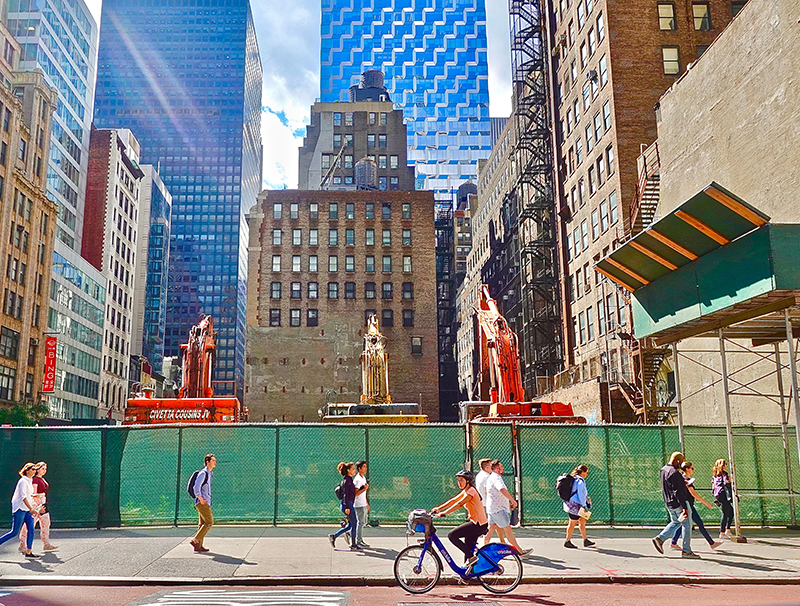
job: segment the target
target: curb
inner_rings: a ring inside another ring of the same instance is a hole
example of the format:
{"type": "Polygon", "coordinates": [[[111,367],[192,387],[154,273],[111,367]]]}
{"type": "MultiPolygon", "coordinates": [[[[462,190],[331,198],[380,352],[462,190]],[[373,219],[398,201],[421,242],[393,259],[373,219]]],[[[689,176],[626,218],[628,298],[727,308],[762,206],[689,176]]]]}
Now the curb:
{"type": "MultiPolygon", "coordinates": [[[[342,576],[234,577],[116,577],[94,576],[16,576],[0,576],[0,586],[184,586],[195,585],[218,586],[325,586],[348,587],[373,586],[397,586],[395,579],[386,577],[342,576]]],[[[726,576],[675,575],[653,576],[629,576],[588,575],[584,576],[555,576],[523,577],[521,584],[618,584],[657,585],[800,585],[800,577],[772,578],[765,577],[745,578],[734,578],[726,576]]],[[[438,585],[458,585],[458,579],[454,577],[441,578],[438,585]]],[[[472,586],[480,586],[475,581],[472,586]]]]}

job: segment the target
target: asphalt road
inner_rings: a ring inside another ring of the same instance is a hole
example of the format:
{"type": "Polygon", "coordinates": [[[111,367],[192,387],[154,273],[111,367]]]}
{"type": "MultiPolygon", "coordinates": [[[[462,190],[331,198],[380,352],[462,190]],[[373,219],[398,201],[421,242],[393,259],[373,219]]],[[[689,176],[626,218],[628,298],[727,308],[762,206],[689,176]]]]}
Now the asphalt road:
{"type": "Polygon", "coordinates": [[[522,585],[509,596],[493,596],[479,587],[441,586],[422,596],[411,596],[398,587],[377,587],[337,588],[313,587],[294,588],[185,586],[171,588],[146,586],[126,587],[48,586],[0,588],[0,605],[5,606],[401,606],[411,605],[424,606],[440,605],[461,606],[525,606],[532,605],[555,606],[662,606],[666,604],[685,606],[760,606],[786,605],[800,606],[800,587],[796,585],[679,585],[572,584],[568,585],[522,585]]]}

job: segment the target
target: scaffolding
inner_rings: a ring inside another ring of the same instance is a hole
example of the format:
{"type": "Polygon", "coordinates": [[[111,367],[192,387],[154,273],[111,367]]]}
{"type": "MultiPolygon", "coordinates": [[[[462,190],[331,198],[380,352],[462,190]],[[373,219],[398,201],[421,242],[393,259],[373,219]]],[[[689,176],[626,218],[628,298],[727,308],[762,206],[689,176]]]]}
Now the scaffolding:
{"type": "Polygon", "coordinates": [[[521,324],[517,329],[522,343],[524,388],[529,397],[535,397],[563,367],[563,349],[560,314],[557,244],[555,218],[553,139],[548,89],[547,20],[546,0],[510,0],[509,11],[511,33],[512,79],[514,94],[514,118],[518,141],[514,151],[514,160],[518,166],[517,179],[509,194],[517,209],[519,219],[516,226],[520,263],[521,324]],[[540,383],[540,378],[546,378],[547,384],[540,383]]]}

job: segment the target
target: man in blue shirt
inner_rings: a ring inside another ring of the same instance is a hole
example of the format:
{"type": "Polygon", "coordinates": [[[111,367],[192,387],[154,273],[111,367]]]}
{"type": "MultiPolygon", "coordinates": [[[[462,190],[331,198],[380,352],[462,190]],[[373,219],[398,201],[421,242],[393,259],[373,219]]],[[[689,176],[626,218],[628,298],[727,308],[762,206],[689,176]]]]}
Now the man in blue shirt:
{"type": "Polygon", "coordinates": [[[204,538],[214,523],[212,511],[212,488],[213,470],[216,466],[217,462],[215,455],[211,454],[207,454],[204,458],[205,467],[198,474],[194,484],[195,506],[199,515],[199,523],[197,533],[190,542],[194,549],[195,553],[209,552],[203,545],[204,538]]]}

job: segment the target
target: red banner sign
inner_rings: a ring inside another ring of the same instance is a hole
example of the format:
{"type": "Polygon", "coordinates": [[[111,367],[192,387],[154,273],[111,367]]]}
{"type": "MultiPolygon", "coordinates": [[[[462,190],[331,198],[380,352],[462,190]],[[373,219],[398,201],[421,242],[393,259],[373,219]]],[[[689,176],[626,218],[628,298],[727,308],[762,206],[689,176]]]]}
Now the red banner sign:
{"type": "Polygon", "coordinates": [[[46,336],[45,353],[45,365],[43,387],[42,392],[53,392],[55,388],[56,355],[57,349],[57,336],[46,336]]]}

